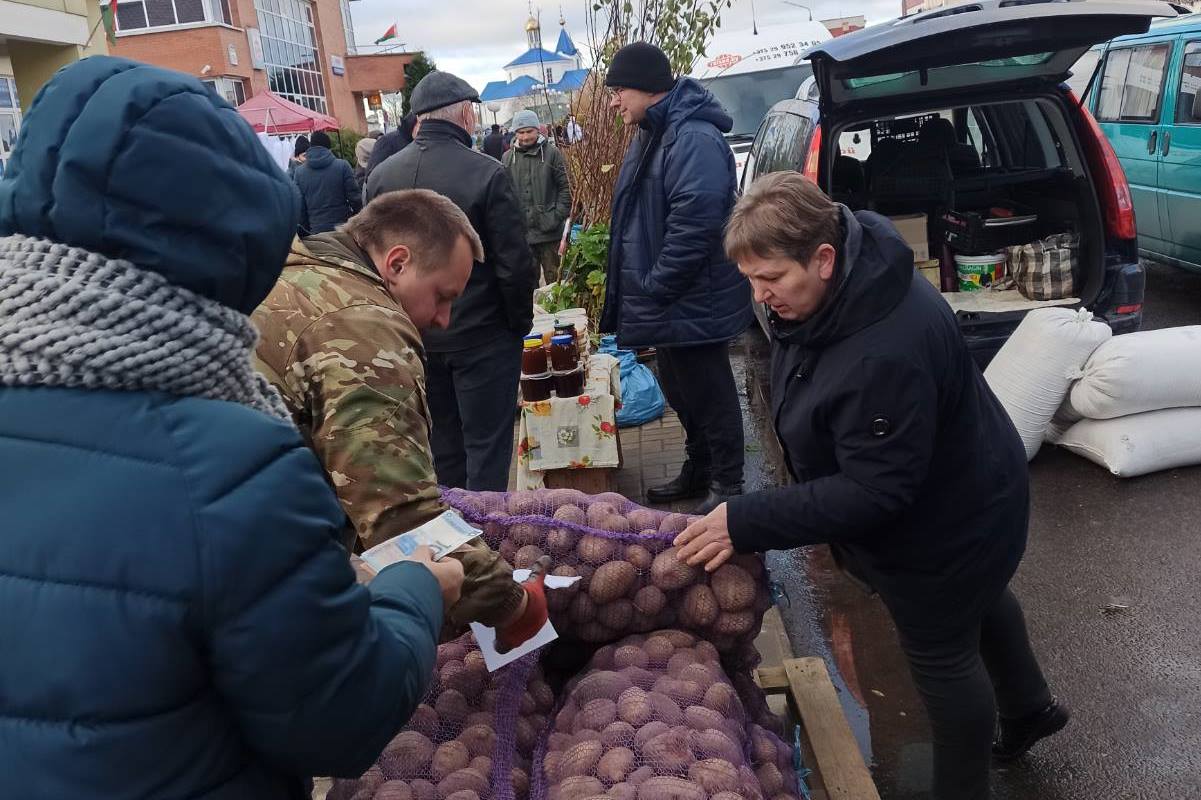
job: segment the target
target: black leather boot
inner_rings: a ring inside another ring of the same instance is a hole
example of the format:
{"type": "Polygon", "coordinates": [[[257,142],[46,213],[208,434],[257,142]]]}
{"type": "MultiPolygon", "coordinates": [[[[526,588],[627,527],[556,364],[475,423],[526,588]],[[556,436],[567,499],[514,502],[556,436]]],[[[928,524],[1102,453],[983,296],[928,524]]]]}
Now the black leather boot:
{"type": "Polygon", "coordinates": [[[736,496],[743,495],[743,485],[739,484],[726,486],[713,482],[705,499],[693,510],[691,514],[702,516],[710,513],[723,503],[736,496]]]}
{"type": "Polygon", "coordinates": [[[710,480],[708,467],[699,467],[689,460],[683,464],[680,475],[673,480],[665,484],[647,489],[647,501],[652,504],[666,504],[685,499],[704,497],[709,489],[710,480]]]}
{"type": "Polygon", "coordinates": [[[1054,700],[1047,708],[1021,719],[1000,719],[998,737],[993,746],[993,759],[998,762],[1008,762],[1016,759],[1028,752],[1035,743],[1041,739],[1052,735],[1063,729],[1070,719],[1070,711],[1054,700]]]}

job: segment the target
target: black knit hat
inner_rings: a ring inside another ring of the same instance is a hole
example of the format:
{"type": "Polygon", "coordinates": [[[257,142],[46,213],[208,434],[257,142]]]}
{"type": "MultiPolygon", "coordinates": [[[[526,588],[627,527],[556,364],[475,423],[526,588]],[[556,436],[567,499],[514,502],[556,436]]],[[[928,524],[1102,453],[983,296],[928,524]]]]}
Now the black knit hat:
{"type": "Polygon", "coordinates": [[[675,87],[675,81],[669,59],[660,48],[645,42],[634,42],[620,49],[614,56],[606,77],[605,83],[607,87],[629,88],[652,93],[669,92],[675,87]]]}

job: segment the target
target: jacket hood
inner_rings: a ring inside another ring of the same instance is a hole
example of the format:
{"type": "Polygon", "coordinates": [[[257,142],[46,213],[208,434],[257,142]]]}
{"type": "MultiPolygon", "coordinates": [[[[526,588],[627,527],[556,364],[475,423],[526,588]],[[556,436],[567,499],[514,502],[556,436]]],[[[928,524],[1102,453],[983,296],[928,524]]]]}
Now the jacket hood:
{"type": "Polygon", "coordinates": [[[306,158],[305,163],[312,168],[317,170],[324,169],[333,164],[336,159],[332,152],[328,148],[321,146],[311,146],[306,153],[306,158]]]}
{"type": "Polygon", "coordinates": [[[649,108],[643,126],[655,131],[674,131],[684,120],[695,119],[711,123],[723,134],[731,131],[733,127],[733,120],[714,95],[693,78],[683,77],[678,80],[673,90],[660,102],[649,108]]]}
{"type": "Polygon", "coordinates": [[[260,145],[252,129],[231,106],[194,77],[117,57],[95,56],[64,67],[38,92],[23,122],[19,138],[0,185],[0,235],[20,233],[90,250],[159,273],[172,283],[248,314],[265,298],[279,276],[300,215],[299,191],[260,145]]]}
{"type": "Polygon", "coordinates": [[[914,274],[912,251],[887,219],[873,212],[852,212],[845,206],[840,205],[844,235],[843,243],[839,253],[837,284],[825,306],[805,322],[789,322],[781,320],[773,314],[771,320],[774,336],[783,343],[813,349],[827,347],[881,320],[897,306],[909,290],[914,274]]]}

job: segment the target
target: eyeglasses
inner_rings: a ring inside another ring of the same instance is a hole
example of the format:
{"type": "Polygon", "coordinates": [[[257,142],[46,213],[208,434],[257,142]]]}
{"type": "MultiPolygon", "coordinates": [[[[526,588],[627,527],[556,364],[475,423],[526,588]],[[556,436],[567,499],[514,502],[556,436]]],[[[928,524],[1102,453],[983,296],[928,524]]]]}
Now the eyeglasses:
{"type": "Polygon", "coordinates": [[[624,91],[626,91],[626,87],[610,87],[608,90],[610,98],[615,99],[620,99],[623,95],[624,91]]]}

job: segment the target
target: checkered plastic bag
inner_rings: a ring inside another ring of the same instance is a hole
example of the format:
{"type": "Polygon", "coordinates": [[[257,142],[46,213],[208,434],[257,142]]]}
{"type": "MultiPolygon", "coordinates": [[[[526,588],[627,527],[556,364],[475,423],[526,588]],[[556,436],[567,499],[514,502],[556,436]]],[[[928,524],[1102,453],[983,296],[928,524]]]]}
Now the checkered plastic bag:
{"type": "Polygon", "coordinates": [[[1023,245],[1007,248],[1007,267],[1010,280],[1025,298],[1038,301],[1057,300],[1072,297],[1076,289],[1075,276],[1079,261],[1080,237],[1074,233],[1061,233],[1023,245]]]}

